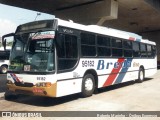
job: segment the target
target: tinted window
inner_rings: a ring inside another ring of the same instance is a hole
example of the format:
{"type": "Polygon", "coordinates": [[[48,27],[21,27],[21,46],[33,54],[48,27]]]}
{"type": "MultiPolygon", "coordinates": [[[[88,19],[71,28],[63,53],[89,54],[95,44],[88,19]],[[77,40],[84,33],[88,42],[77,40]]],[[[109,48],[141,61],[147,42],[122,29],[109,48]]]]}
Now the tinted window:
{"type": "Polygon", "coordinates": [[[81,52],[82,56],[89,56],[87,57],[92,56],[96,56],[96,47],[95,42],[96,44],[95,39],[95,35],[88,33],[81,33],[81,52]]]}
{"type": "Polygon", "coordinates": [[[121,48],[122,48],[122,40],[117,39],[113,38],[112,41],[112,47],[121,48]]]}
{"type": "Polygon", "coordinates": [[[82,44],[81,49],[82,56],[96,56],[96,50],[95,46],[91,46],[87,45],[89,46],[85,45],[83,45],[82,44]]]}
{"type": "Polygon", "coordinates": [[[122,55],[122,49],[118,49],[114,48],[112,50],[112,56],[115,57],[113,56],[118,57],[122,57],[123,53],[122,55]]]}
{"type": "Polygon", "coordinates": [[[126,49],[132,49],[132,42],[130,41],[123,41],[123,48],[126,49]]]}
{"type": "Polygon", "coordinates": [[[147,54],[146,45],[142,43],[140,44],[141,52],[141,57],[147,57],[147,54]]]}
{"type": "Polygon", "coordinates": [[[78,58],[78,52],[77,41],[77,37],[72,35],[62,34],[61,35],[60,33],[59,38],[57,41],[57,46],[58,62],[58,69],[61,70],[70,69],[74,67],[77,62],[78,58]]]}
{"type": "Polygon", "coordinates": [[[88,45],[95,45],[95,35],[88,33],[81,33],[81,44],[88,45]]]}
{"type": "Polygon", "coordinates": [[[151,45],[147,45],[147,49],[148,57],[152,57],[152,46],[151,45]]]}
{"type": "Polygon", "coordinates": [[[98,56],[111,56],[110,42],[110,37],[105,36],[107,37],[103,36],[97,36],[97,50],[98,54],[97,52],[98,56]]]}
{"type": "Polygon", "coordinates": [[[111,56],[111,49],[110,48],[102,47],[98,47],[98,56],[111,56]]]}
{"type": "Polygon", "coordinates": [[[152,46],[152,57],[155,57],[157,52],[156,50],[156,46],[152,46]]]}
{"type": "Polygon", "coordinates": [[[125,41],[124,39],[123,43],[124,55],[124,57],[132,57],[133,52],[132,47],[132,42],[130,41],[125,41]]]}
{"type": "Polygon", "coordinates": [[[61,34],[60,37],[60,41],[59,39],[57,50],[58,50],[58,54],[59,58],[77,58],[78,54],[77,50],[78,52],[77,45],[77,37],[75,36],[69,35],[65,35],[61,34]]]}
{"type": "Polygon", "coordinates": [[[107,47],[108,46],[109,48],[110,44],[110,37],[97,36],[97,43],[99,46],[103,46],[107,47]]]}
{"type": "Polygon", "coordinates": [[[140,47],[139,42],[133,42],[133,56],[136,57],[140,57],[140,47]]]}
{"type": "Polygon", "coordinates": [[[112,56],[115,57],[122,57],[123,56],[122,45],[122,40],[116,39],[117,38],[112,38],[112,56]]]}
{"type": "Polygon", "coordinates": [[[132,55],[133,51],[131,50],[124,50],[124,57],[132,57],[132,55]]]}

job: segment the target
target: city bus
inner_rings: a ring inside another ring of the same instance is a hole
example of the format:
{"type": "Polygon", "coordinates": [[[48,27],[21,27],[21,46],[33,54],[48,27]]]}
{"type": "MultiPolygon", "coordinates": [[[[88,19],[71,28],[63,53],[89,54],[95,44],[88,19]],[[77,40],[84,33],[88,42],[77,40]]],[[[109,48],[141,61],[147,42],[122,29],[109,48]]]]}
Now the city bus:
{"type": "Polygon", "coordinates": [[[151,41],[142,39],[142,37],[136,34],[132,33],[100,26],[94,25],[84,25],[56,18],[52,20],[33,21],[29,23],[23,24],[17,27],[16,31],[13,35],[14,37],[14,41],[12,47],[9,66],[7,76],[7,86],[8,90],[5,95],[6,98],[10,96],[11,93],[16,94],[24,94],[38,96],[55,97],[59,97],[79,93],[84,97],[88,97],[95,93],[93,92],[99,88],[100,88],[122,83],[129,81],[134,81],[143,82],[144,79],[153,75],[156,73],[157,69],[156,43],[151,41]]]}

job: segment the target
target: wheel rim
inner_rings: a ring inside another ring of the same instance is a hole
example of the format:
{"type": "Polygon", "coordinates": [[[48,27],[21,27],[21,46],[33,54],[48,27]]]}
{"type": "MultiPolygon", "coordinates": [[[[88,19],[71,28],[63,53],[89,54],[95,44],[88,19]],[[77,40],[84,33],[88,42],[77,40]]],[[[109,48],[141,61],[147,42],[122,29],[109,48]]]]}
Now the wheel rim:
{"type": "Polygon", "coordinates": [[[3,67],[2,68],[2,73],[6,73],[7,72],[7,68],[3,67]]]}
{"type": "Polygon", "coordinates": [[[87,78],[89,79],[86,79],[85,84],[85,90],[88,91],[92,90],[93,88],[93,82],[91,78],[87,78]]]}
{"type": "Polygon", "coordinates": [[[143,77],[143,71],[140,71],[140,80],[143,80],[144,75],[143,77]]]}

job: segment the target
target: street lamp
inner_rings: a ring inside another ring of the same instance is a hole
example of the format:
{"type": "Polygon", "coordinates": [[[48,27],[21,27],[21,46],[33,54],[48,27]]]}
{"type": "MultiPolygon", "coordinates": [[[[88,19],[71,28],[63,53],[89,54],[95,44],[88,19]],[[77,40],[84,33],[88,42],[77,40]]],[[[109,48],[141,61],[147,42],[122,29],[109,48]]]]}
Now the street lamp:
{"type": "Polygon", "coordinates": [[[37,17],[41,15],[41,13],[39,11],[36,16],[34,21],[36,21],[37,17]]]}

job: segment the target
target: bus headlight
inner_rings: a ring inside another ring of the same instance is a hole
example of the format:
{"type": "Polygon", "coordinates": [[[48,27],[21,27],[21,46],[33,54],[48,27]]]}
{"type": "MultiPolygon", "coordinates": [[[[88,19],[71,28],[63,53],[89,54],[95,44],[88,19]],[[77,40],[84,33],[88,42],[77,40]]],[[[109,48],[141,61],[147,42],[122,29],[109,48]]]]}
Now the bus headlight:
{"type": "Polygon", "coordinates": [[[38,87],[51,87],[51,83],[49,82],[40,82],[35,85],[38,87]]]}

